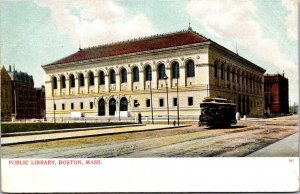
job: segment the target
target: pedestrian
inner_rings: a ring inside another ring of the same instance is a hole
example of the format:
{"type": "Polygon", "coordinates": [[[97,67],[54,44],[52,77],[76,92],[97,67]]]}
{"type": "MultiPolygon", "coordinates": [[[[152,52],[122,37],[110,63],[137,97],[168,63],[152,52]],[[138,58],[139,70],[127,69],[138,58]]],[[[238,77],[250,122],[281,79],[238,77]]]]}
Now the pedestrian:
{"type": "Polygon", "coordinates": [[[140,112],[138,115],[138,123],[141,124],[142,122],[142,116],[140,112]]]}

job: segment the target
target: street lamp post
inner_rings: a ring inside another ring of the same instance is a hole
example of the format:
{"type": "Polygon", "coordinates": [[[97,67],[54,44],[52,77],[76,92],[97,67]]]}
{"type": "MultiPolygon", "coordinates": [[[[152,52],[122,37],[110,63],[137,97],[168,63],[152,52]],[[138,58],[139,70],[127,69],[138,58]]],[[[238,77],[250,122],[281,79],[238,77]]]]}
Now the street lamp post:
{"type": "Polygon", "coordinates": [[[119,113],[118,118],[119,116],[119,121],[121,121],[120,110],[121,112],[121,103],[120,99],[121,101],[120,97],[120,93],[118,97],[119,99],[119,113]]]}
{"type": "Polygon", "coordinates": [[[151,105],[150,103],[151,107],[151,112],[152,120],[152,124],[154,124],[153,113],[153,109],[152,96],[152,83],[151,85],[152,81],[152,77],[151,75],[150,82],[150,93],[151,103],[150,101],[151,105]]]}
{"type": "Polygon", "coordinates": [[[169,124],[169,109],[168,96],[168,85],[167,81],[168,77],[169,76],[165,75],[164,78],[166,82],[166,86],[167,100],[167,110],[168,122],[168,126],[169,124]]]}
{"type": "Polygon", "coordinates": [[[136,122],[137,120],[139,124],[140,123],[139,120],[140,110],[139,109],[140,103],[138,101],[134,103],[134,107],[137,107],[138,111],[138,117],[136,117],[136,122]]]}
{"type": "Polygon", "coordinates": [[[54,96],[53,97],[53,103],[54,117],[54,123],[56,123],[56,119],[55,110],[56,108],[54,96]]]}
{"type": "Polygon", "coordinates": [[[177,76],[177,124],[179,127],[179,100],[178,87],[178,74],[177,76]]]}

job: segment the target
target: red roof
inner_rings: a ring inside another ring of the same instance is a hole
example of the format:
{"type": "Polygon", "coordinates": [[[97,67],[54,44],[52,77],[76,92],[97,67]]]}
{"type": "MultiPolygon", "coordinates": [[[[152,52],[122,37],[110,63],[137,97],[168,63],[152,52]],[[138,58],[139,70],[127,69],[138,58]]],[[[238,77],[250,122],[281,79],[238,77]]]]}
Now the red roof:
{"type": "Polygon", "coordinates": [[[90,59],[101,58],[121,55],[140,52],[154,50],[164,48],[179,46],[187,45],[191,44],[204,42],[209,40],[203,36],[202,36],[195,32],[188,30],[190,31],[183,31],[175,33],[159,35],[138,39],[104,45],[79,50],[79,51],[69,56],[48,65],[59,64],[80,61],[90,59]]]}

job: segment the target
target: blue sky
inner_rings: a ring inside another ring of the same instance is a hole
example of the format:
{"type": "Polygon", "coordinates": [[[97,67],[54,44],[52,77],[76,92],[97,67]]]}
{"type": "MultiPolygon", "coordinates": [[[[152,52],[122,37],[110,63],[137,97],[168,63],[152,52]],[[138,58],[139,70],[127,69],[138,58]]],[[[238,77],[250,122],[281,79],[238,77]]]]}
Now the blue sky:
{"type": "Polygon", "coordinates": [[[1,34],[1,65],[15,65],[16,69],[27,72],[33,75],[36,87],[44,84],[44,74],[41,65],[50,63],[77,51],[80,40],[82,48],[101,44],[157,34],[166,33],[187,29],[190,16],[192,29],[234,51],[238,49],[240,55],[266,69],[269,74],[280,73],[284,71],[290,82],[290,100],[298,102],[298,39],[297,0],[209,0],[165,0],[161,1],[129,0],[103,1],[89,0],[63,0],[59,1],[49,0],[30,0],[6,1],[0,1],[1,22],[0,26],[1,34]]]}

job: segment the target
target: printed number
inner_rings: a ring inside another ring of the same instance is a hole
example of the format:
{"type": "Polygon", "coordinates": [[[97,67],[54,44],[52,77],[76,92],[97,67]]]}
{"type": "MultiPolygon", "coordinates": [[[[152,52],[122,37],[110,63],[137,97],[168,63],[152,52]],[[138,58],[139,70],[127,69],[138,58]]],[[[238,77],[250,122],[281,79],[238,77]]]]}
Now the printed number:
{"type": "Polygon", "coordinates": [[[289,162],[294,162],[294,159],[289,159],[289,162]]]}

